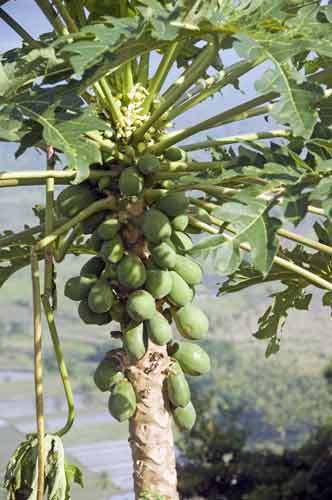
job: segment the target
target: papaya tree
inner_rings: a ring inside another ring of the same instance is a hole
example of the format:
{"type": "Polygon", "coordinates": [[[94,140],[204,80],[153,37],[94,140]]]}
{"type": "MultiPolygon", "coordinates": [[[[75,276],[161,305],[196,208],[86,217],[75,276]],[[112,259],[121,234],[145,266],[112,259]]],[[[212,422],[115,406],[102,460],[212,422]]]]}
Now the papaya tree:
{"type": "Polygon", "coordinates": [[[129,420],[129,440],[132,451],[136,498],[178,499],[172,422],[185,431],[194,426],[195,418],[187,377],[203,375],[210,370],[210,359],[197,342],[208,334],[208,320],[195,301],[195,287],[201,282],[205,263],[223,277],[218,295],[273,281],[283,285],[260,320],[255,337],[267,343],[267,357],[280,351],[280,331],[291,308],[308,309],[315,288],[326,306],[332,305],[332,200],[332,50],[332,7],[310,0],[34,0],[49,24],[49,31],[35,38],[5,10],[10,0],[1,0],[0,18],[21,36],[23,44],[0,55],[0,139],[18,144],[17,157],[32,147],[45,154],[45,170],[1,171],[0,188],[12,188],[13,197],[22,187],[37,186],[45,190],[45,206],[35,210],[36,226],[25,226],[21,232],[4,231],[0,239],[0,282],[1,286],[18,270],[31,265],[37,431],[20,444],[7,467],[5,482],[9,499],[70,499],[70,481],[81,481],[79,470],[65,462],[61,438],[71,427],[74,417],[73,397],[57,330],[56,276],[61,272],[61,264],[68,255],[86,256],[80,274],[69,279],[63,293],[78,304],[78,322],[104,327],[106,336],[112,321],[110,348],[94,373],[95,384],[106,395],[111,415],[119,421],[129,420]],[[64,428],[50,435],[44,427],[41,318],[45,314],[68,403],[68,419],[64,428]],[[211,137],[209,130],[234,123],[236,136],[211,137]],[[250,96],[238,93],[243,77],[254,84],[250,96]],[[304,219],[313,231],[311,237],[303,236],[296,228],[304,219]],[[203,105],[211,102],[217,109],[204,120],[200,115],[203,105]],[[232,87],[236,104],[230,106],[224,95],[232,87]],[[190,116],[191,125],[179,127],[190,116]],[[38,271],[43,264],[42,283],[38,271]]]}

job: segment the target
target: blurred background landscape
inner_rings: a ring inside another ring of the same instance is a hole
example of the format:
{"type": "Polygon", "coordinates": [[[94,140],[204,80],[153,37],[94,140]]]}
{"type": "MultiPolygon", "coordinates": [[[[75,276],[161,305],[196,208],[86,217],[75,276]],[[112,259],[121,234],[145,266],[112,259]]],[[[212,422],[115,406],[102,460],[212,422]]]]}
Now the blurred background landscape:
{"type": "MultiPolygon", "coordinates": [[[[331,319],[329,310],[320,306],[320,297],[316,297],[309,312],[297,312],[290,315],[283,330],[280,354],[269,359],[265,358],[266,343],[251,336],[257,330],[257,321],[270,302],[269,295],[276,289],[271,285],[260,285],[247,292],[218,297],[218,284],[223,278],[208,272],[195,300],[209,316],[211,325],[205,347],[211,355],[213,367],[212,373],[201,381],[192,380],[192,389],[199,416],[197,425],[189,436],[176,433],[179,461],[180,485],[183,496],[223,500],[327,500],[332,498],[332,374],[331,319]]],[[[105,352],[113,347],[109,333],[110,327],[89,327],[80,322],[74,303],[62,296],[65,280],[76,274],[82,265],[81,258],[70,257],[57,268],[59,299],[57,321],[65,355],[74,388],[77,416],[73,429],[64,439],[68,459],[82,467],[85,479],[85,489],[74,486],[73,500],[132,500],[131,459],[127,437],[127,425],[115,422],[107,412],[107,395],[99,394],[92,380],[93,371],[105,352]]],[[[34,429],[33,358],[31,304],[31,288],[29,268],[17,274],[0,289],[0,474],[2,478],[7,461],[20,441],[34,429]]],[[[18,190],[0,189],[0,233],[7,229],[23,229],[24,224],[36,224],[31,207],[44,201],[42,190],[37,188],[22,188],[18,190]]],[[[47,432],[54,432],[63,425],[66,417],[66,406],[49,337],[45,327],[44,347],[47,432]]],[[[0,144],[0,170],[44,168],[44,158],[36,152],[29,152],[15,161],[13,146],[0,144]]],[[[32,34],[46,31],[45,21],[38,17],[31,1],[26,0],[22,7],[11,1],[7,10],[16,16],[32,34]]],[[[1,22],[0,27],[0,52],[17,44],[17,38],[1,22]]],[[[261,129],[262,120],[249,120],[241,130],[248,131],[261,129]]],[[[227,126],[218,131],[218,136],[229,135],[239,131],[227,126]]],[[[235,99],[227,89],[219,102],[225,97],[229,107],[235,99]]],[[[203,117],[212,113],[209,103],[202,110],[203,117]]],[[[241,89],[247,91],[250,84],[241,81],[241,89]]],[[[236,100],[245,98],[238,92],[236,100]]],[[[0,490],[0,499],[6,497],[0,490]]]]}

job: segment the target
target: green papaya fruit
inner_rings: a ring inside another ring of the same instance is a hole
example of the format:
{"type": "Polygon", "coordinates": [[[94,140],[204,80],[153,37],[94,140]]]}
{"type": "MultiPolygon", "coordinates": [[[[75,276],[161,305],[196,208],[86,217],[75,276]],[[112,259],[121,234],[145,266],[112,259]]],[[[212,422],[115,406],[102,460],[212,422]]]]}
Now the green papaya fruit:
{"type": "Polygon", "coordinates": [[[88,275],[94,275],[98,277],[100,276],[103,271],[105,267],[105,265],[104,260],[99,257],[95,256],[90,259],[82,266],[80,274],[81,276],[88,275]]]}
{"type": "Polygon", "coordinates": [[[98,189],[101,191],[103,191],[111,188],[112,180],[113,179],[109,176],[102,176],[98,181],[98,189]]]}
{"type": "Polygon", "coordinates": [[[104,241],[100,239],[96,230],[92,233],[92,234],[87,243],[88,247],[97,252],[99,252],[102,246],[103,242],[104,241]]]}
{"type": "Polygon", "coordinates": [[[129,167],[122,171],[119,180],[119,186],[121,193],[129,196],[133,196],[138,195],[143,191],[144,185],[144,180],[142,176],[138,173],[134,167],[129,167]]]}
{"type": "Polygon", "coordinates": [[[107,312],[99,314],[92,311],[88,304],[88,300],[85,299],[80,302],[78,310],[79,315],[82,320],[85,324],[92,325],[103,325],[111,322],[112,320],[111,314],[107,312]]]}
{"type": "Polygon", "coordinates": [[[176,260],[176,264],[174,270],[185,280],[188,285],[193,286],[199,284],[202,280],[202,270],[200,266],[192,259],[186,256],[177,255],[176,260]]]}
{"type": "Polygon", "coordinates": [[[91,190],[90,186],[86,183],[81,183],[83,184],[73,185],[68,187],[63,190],[59,195],[56,202],[58,209],[61,214],[66,217],[73,217],[79,213],[82,210],[87,207],[92,203],[97,200],[97,193],[91,190]]]}
{"type": "Polygon", "coordinates": [[[190,401],[185,407],[179,407],[175,408],[172,412],[174,420],[178,428],[183,431],[190,431],[193,427],[195,423],[196,419],[196,412],[193,405],[190,401]]]}
{"type": "Polygon", "coordinates": [[[66,282],[64,292],[65,296],[75,301],[80,301],[88,297],[90,291],[93,286],[97,281],[97,277],[94,275],[88,275],[84,276],[80,276],[71,278],[66,282]]]}
{"type": "Polygon", "coordinates": [[[193,292],[192,290],[179,274],[174,271],[170,271],[172,279],[172,288],[168,296],[170,302],[178,306],[183,306],[188,303],[192,301],[193,297],[193,292]]]}
{"type": "Polygon", "coordinates": [[[164,316],[158,310],[150,320],[145,321],[146,332],[154,343],[158,345],[165,345],[172,340],[173,336],[171,326],[164,316]]]}
{"type": "Polygon", "coordinates": [[[167,389],[168,397],[171,403],[176,407],[186,407],[190,401],[191,397],[189,385],[183,372],[180,366],[176,361],[170,365],[167,377],[167,389]]]}
{"type": "Polygon", "coordinates": [[[124,287],[130,290],[136,289],[140,287],[145,283],[146,277],[146,270],[144,265],[142,261],[137,255],[129,255],[124,257],[120,262],[118,266],[117,273],[119,283],[124,287]]]}
{"type": "Polygon", "coordinates": [[[92,234],[98,227],[103,221],[105,217],[107,212],[106,211],[102,211],[94,214],[82,221],[80,225],[82,230],[83,234],[92,234]]]}
{"type": "Polygon", "coordinates": [[[146,281],[144,287],[148,292],[150,292],[153,297],[157,299],[161,299],[170,293],[172,286],[172,279],[169,271],[165,270],[156,269],[152,269],[147,271],[147,276],[146,281]]]}
{"type": "Polygon", "coordinates": [[[155,301],[151,294],[144,290],[136,290],[129,295],[126,308],[129,315],[134,321],[142,321],[147,320],[152,318],[156,312],[155,301]]]}
{"type": "Polygon", "coordinates": [[[120,301],[116,300],[115,300],[110,311],[112,316],[113,320],[119,322],[119,323],[123,321],[124,318],[126,313],[126,309],[124,305],[120,301]]]}
{"type": "Polygon", "coordinates": [[[189,223],[189,219],[188,215],[184,214],[180,214],[172,219],[171,224],[174,230],[184,232],[187,227],[189,223]]]}
{"type": "Polygon", "coordinates": [[[111,308],[114,301],[114,294],[107,280],[101,278],[94,284],[89,293],[88,300],[88,304],[91,310],[96,313],[104,313],[109,312],[111,308]]]}
{"type": "Polygon", "coordinates": [[[158,244],[171,236],[172,230],[170,222],[167,216],[160,211],[155,209],[151,209],[145,213],[143,223],[143,232],[145,236],[149,242],[158,244]]]}
{"type": "Polygon", "coordinates": [[[123,379],[124,375],[120,368],[119,363],[114,359],[104,358],[99,364],[95,371],[94,376],[94,381],[99,390],[103,392],[110,391],[113,385],[117,383],[123,379]]]}
{"type": "Polygon", "coordinates": [[[183,150],[175,146],[168,148],[164,153],[164,157],[169,161],[174,162],[181,161],[185,161],[186,159],[186,152],[183,150]]]}
{"type": "Polygon", "coordinates": [[[166,242],[162,242],[162,243],[154,247],[150,250],[152,258],[155,264],[159,267],[163,269],[173,269],[176,263],[176,253],[174,249],[166,242]]]}
{"type": "Polygon", "coordinates": [[[144,337],[143,323],[136,324],[138,323],[132,321],[125,329],[123,333],[123,344],[125,349],[133,359],[133,360],[137,361],[141,359],[145,355],[147,347],[144,337]]]}
{"type": "Polygon", "coordinates": [[[118,234],[112,239],[104,242],[99,253],[105,263],[116,264],[121,260],[124,254],[124,245],[122,239],[118,234]]]}
{"type": "Polygon", "coordinates": [[[113,217],[108,217],[100,224],[97,231],[100,238],[104,240],[110,240],[114,238],[118,232],[120,227],[120,223],[119,220],[113,217]]]}
{"type": "Polygon", "coordinates": [[[209,325],[208,319],[204,313],[198,308],[192,304],[187,304],[176,312],[174,318],[178,329],[181,334],[186,338],[193,340],[199,340],[205,337],[208,331],[209,325]]]}
{"type": "Polygon", "coordinates": [[[178,231],[174,231],[171,236],[171,240],[175,247],[178,253],[185,253],[191,250],[193,246],[191,238],[184,232],[178,231]]]}
{"type": "Polygon", "coordinates": [[[136,395],[134,389],[132,385],[128,379],[123,379],[115,385],[112,389],[109,400],[108,405],[110,413],[114,418],[120,422],[127,420],[132,417],[135,413],[136,409],[136,395]]]}
{"type": "Polygon", "coordinates": [[[148,175],[152,174],[157,171],[160,167],[161,164],[159,158],[153,155],[147,153],[145,154],[139,158],[138,163],[138,168],[143,175],[148,175]]]}
{"type": "Polygon", "coordinates": [[[157,208],[166,214],[171,217],[175,217],[179,215],[184,213],[187,209],[189,204],[188,198],[186,196],[184,192],[174,192],[160,199],[157,204],[157,208]]]}
{"type": "Polygon", "coordinates": [[[170,350],[171,356],[175,358],[179,363],[182,369],[186,374],[194,376],[198,376],[206,374],[210,371],[211,365],[209,355],[198,345],[194,343],[190,342],[179,342],[171,346],[170,350]]]}

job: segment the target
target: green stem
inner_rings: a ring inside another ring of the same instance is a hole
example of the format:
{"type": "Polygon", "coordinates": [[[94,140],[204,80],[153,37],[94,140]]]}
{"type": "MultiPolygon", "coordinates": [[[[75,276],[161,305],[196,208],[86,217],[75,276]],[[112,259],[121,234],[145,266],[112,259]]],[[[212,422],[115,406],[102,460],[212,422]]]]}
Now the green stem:
{"type": "MultiPolygon", "coordinates": [[[[42,234],[45,229],[45,224],[41,224],[30,228],[26,230],[4,237],[0,238],[0,248],[4,248],[21,241],[27,239],[27,240],[36,234],[42,234]]],[[[59,227],[66,222],[66,218],[59,220],[55,222],[55,227],[59,227]]]]}
{"type": "Polygon", "coordinates": [[[37,500],[43,500],[44,496],[45,459],[45,445],[44,440],[45,432],[44,409],[44,399],[42,357],[42,334],[41,311],[40,284],[38,258],[35,249],[31,250],[31,270],[33,297],[33,313],[34,335],[34,368],[36,412],[37,434],[38,475],[37,480],[37,500]]]}
{"type": "Polygon", "coordinates": [[[205,141],[189,144],[182,146],[182,149],[187,152],[192,151],[204,149],[217,146],[222,146],[244,142],[253,142],[257,140],[263,139],[278,138],[288,138],[292,136],[291,131],[285,130],[273,130],[275,131],[259,132],[227,137],[224,138],[205,141]]]}
{"type": "Polygon", "coordinates": [[[67,232],[72,228],[77,225],[84,220],[95,213],[101,211],[105,209],[114,210],[116,207],[116,200],[112,195],[106,198],[93,203],[88,207],[83,210],[78,214],[58,228],[53,231],[53,233],[44,238],[38,242],[35,246],[36,251],[40,251],[58,239],[58,237],[67,232]]]}
{"type": "Polygon", "coordinates": [[[70,2],[68,6],[71,16],[75,18],[76,22],[76,23],[79,27],[83,27],[86,23],[86,18],[84,10],[84,8],[81,2],[77,2],[76,0],[70,2]]]}
{"type": "Polygon", "coordinates": [[[152,114],[150,118],[146,121],[144,125],[137,130],[133,137],[135,142],[139,142],[144,136],[144,135],[149,129],[174,103],[182,95],[206,70],[210,65],[215,56],[216,52],[215,44],[211,41],[197,58],[189,69],[181,75],[181,76],[162,97],[163,99],[161,104],[152,114]]]}
{"type": "Polygon", "coordinates": [[[270,100],[271,93],[260,96],[212,117],[191,127],[179,131],[171,134],[159,143],[149,149],[150,152],[156,154],[161,154],[164,150],[177,143],[200,132],[219,126],[257,116],[268,113],[271,109],[271,105],[260,106],[258,105],[270,100]]]}
{"type": "Polygon", "coordinates": [[[17,21],[8,14],[1,8],[0,9],[0,19],[1,19],[13,30],[29,45],[34,48],[40,48],[41,44],[32,37],[30,35],[17,21]]]}
{"type": "MultiPolygon", "coordinates": [[[[72,169],[64,170],[56,171],[52,170],[44,171],[32,171],[10,172],[4,172],[0,173],[0,187],[2,181],[6,182],[7,181],[44,181],[52,178],[56,180],[63,181],[73,181],[77,175],[77,171],[72,169]]],[[[110,175],[110,170],[90,170],[89,178],[98,179],[106,175],[110,175]]]]}
{"type": "MultiPolygon", "coordinates": [[[[280,228],[282,229],[277,230],[277,234],[282,237],[300,244],[316,250],[327,254],[332,256],[332,247],[313,240],[303,236],[287,230],[280,228]]],[[[213,203],[202,200],[196,198],[190,197],[190,203],[205,209],[209,212],[219,208],[219,206],[213,203]]],[[[209,218],[211,223],[219,227],[223,227],[224,221],[221,220],[213,215],[209,214],[209,218]]],[[[236,233],[230,226],[226,226],[228,231],[236,233]]]]}
{"type": "Polygon", "coordinates": [[[173,42],[168,48],[163,56],[155,74],[151,80],[148,89],[149,93],[144,102],[143,107],[143,114],[147,114],[149,111],[152,103],[155,98],[158,94],[173,64],[176,57],[178,46],[178,42],[173,42]]]}
{"type": "Polygon", "coordinates": [[[246,73],[261,63],[261,59],[253,62],[245,62],[241,61],[238,63],[225,70],[224,76],[222,80],[216,83],[209,86],[171,110],[167,117],[168,121],[173,121],[177,117],[195,106],[196,106],[208,98],[215,95],[219,91],[223,88],[232,83],[246,73]]]}
{"type": "Polygon", "coordinates": [[[115,124],[116,124],[123,119],[123,115],[119,107],[115,101],[113,96],[109,85],[106,79],[107,78],[101,78],[100,83],[100,85],[102,89],[104,94],[113,120],[115,124]]]}
{"type": "MultiPolygon", "coordinates": [[[[123,69],[123,91],[124,95],[128,94],[132,88],[134,84],[133,72],[132,65],[131,61],[129,61],[124,64],[123,69]]],[[[123,17],[127,17],[128,15],[128,1],[126,0],[121,0],[120,3],[120,16],[123,17]]]]}
{"type": "Polygon", "coordinates": [[[183,162],[185,161],[173,162],[169,163],[165,166],[162,167],[156,175],[157,177],[159,173],[175,172],[184,171],[197,172],[209,170],[220,169],[231,167],[238,165],[238,160],[221,161],[215,160],[217,161],[199,162],[191,161],[183,162]]]}
{"type": "MultiPolygon", "coordinates": [[[[294,273],[300,276],[311,283],[320,288],[332,291],[332,283],[331,283],[317,275],[301,267],[294,263],[280,257],[276,256],[272,262],[277,265],[294,273]]],[[[214,235],[220,234],[219,229],[215,228],[212,226],[190,215],[190,224],[197,228],[214,235]]],[[[249,253],[251,250],[250,246],[245,243],[240,244],[240,248],[249,253]]],[[[232,237],[223,233],[223,235],[227,240],[231,241],[232,237]]],[[[228,226],[226,230],[229,230],[228,226]]]]}
{"type": "Polygon", "coordinates": [[[75,21],[70,14],[70,13],[67,8],[62,2],[62,0],[52,0],[58,11],[66,24],[68,28],[69,32],[75,32],[79,31],[78,26],[77,26],[75,21]]]}
{"type": "MultiPolygon", "coordinates": [[[[71,234],[58,245],[54,253],[54,257],[57,263],[59,263],[63,261],[66,255],[72,244],[79,235],[83,234],[79,225],[72,230],[71,234]]],[[[60,237],[59,240],[61,239],[60,237]]]]}
{"type": "Polygon", "coordinates": [[[58,334],[55,322],[54,314],[51,307],[48,299],[46,296],[42,296],[42,302],[51,337],[59,371],[62,381],[67,403],[68,411],[67,419],[64,427],[55,433],[60,437],[64,436],[71,428],[75,419],[75,414],[74,399],[69,377],[58,334]]]}
{"type": "Polygon", "coordinates": [[[67,34],[67,32],[66,28],[53,8],[49,3],[48,0],[35,0],[35,2],[48,20],[54,29],[57,33],[66,34],[67,34]]]}
{"type": "Polygon", "coordinates": [[[148,52],[144,54],[140,57],[140,59],[138,69],[138,73],[137,78],[138,82],[140,82],[142,86],[146,88],[148,87],[149,75],[150,57],[150,53],[148,52]]]}

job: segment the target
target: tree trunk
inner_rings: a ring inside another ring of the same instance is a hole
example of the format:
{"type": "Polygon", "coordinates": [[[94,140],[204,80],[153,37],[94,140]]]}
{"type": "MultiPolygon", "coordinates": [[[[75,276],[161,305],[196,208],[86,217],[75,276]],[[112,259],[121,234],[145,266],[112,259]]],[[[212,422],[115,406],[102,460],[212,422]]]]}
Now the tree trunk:
{"type": "Polygon", "coordinates": [[[166,348],[158,346],[150,341],[146,355],[135,365],[130,365],[128,376],[135,388],[138,400],[136,413],[130,422],[130,441],[132,452],[134,468],[134,480],[136,499],[142,491],[158,494],[165,500],[178,500],[176,467],[172,426],[172,422],[166,390],[165,383],[166,372],[169,365],[169,359],[166,348]]]}

